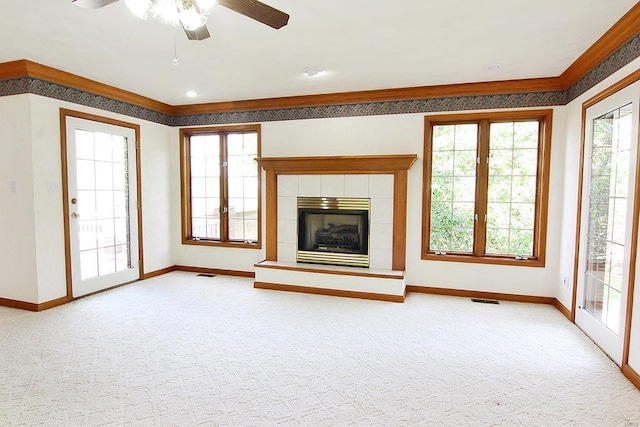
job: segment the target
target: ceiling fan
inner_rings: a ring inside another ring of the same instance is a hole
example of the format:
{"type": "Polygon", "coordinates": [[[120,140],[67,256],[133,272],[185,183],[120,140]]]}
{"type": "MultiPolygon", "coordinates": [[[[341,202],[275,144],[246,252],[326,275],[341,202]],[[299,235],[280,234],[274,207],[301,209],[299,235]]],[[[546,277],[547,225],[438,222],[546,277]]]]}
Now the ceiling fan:
{"type": "MultiPolygon", "coordinates": [[[[146,15],[149,11],[153,16],[158,15],[165,22],[175,25],[180,24],[190,40],[203,40],[211,37],[205,23],[208,12],[216,3],[264,24],[276,29],[283,27],[288,23],[289,15],[281,11],[256,0],[125,0],[130,9],[137,15],[146,19],[146,15]]],[[[115,2],[119,0],[70,0],[75,4],[83,8],[98,9],[115,2]]]]}

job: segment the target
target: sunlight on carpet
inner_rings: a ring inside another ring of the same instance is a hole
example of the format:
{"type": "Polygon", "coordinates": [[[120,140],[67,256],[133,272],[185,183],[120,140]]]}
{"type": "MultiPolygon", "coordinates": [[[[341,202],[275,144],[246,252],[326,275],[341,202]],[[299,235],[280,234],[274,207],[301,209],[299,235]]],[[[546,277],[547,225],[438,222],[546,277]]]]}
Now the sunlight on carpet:
{"type": "Polygon", "coordinates": [[[459,426],[475,425],[546,426],[640,426],[640,392],[622,376],[618,368],[576,327],[551,306],[505,302],[499,305],[474,303],[468,299],[411,293],[402,304],[252,289],[252,279],[221,276],[206,278],[190,273],[176,272],[91,296],[38,314],[0,307],[0,426],[190,426],[347,425],[380,426],[428,425],[459,426]]]}

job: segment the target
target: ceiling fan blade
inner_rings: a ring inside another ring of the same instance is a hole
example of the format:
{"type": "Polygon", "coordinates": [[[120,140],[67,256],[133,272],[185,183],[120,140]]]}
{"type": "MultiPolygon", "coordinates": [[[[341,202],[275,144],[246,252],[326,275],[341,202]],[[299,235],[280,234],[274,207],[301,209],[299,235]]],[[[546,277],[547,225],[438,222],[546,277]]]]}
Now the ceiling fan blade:
{"type": "Polygon", "coordinates": [[[276,29],[278,29],[288,24],[289,15],[281,11],[256,0],[218,0],[218,3],[223,6],[276,29]]]}
{"type": "Polygon", "coordinates": [[[184,30],[189,40],[198,40],[196,41],[204,40],[210,37],[210,33],[205,25],[204,25],[194,30],[187,30],[187,29],[183,27],[184,30]]]}
{"type": "Polygon", "coordinates": [[[119,0],[72,0],[72,3],[80,7],[91,9],[98,9],[115,2],[119,0]]]}

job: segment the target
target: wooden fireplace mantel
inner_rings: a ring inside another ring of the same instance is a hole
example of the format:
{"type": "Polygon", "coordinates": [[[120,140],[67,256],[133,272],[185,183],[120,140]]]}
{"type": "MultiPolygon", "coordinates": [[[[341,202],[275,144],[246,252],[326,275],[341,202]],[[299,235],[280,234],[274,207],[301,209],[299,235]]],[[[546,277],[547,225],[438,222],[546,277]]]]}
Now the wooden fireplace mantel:
{"type": "Polygon", "coordinates": [[[277,227],[278,223],[277,210],[277,175],[294,175],[389,174],[394,175],[393,253],[392,270],[405,271],[406,261],[407,186],[408,178],[408,171],[417,159],[417,154],[397,154],[395,155],[344,156],[290,157],[261,157],[256,159],[258,163],[266,172],[266,261],[277,261],[277,227]]]}
{"type": "Polygon", "coordinates": [[[409,155],[381,155],[359,156],[329,156],[307,157],[265,157],[257,158],[259,165],[267,171],[274,171],[278,174],[393,174],[397,171],[408,171],[416,160],[418,155],[413,154],[409,155]]]}

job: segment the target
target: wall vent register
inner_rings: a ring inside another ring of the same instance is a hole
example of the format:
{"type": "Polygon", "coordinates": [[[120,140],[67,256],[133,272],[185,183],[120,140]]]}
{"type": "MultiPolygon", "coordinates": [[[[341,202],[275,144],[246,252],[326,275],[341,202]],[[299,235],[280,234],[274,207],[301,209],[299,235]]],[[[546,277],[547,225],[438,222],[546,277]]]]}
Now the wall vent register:
{"type": "Polygon", "coordinates": [[[331,198],[322,197],[318,198],[297,198],[298,218],[298,245],[296,258],[298,262],[314,263],[345,266],[369,267],[369,231],[370,199],[360,198],[331,198]]]}

